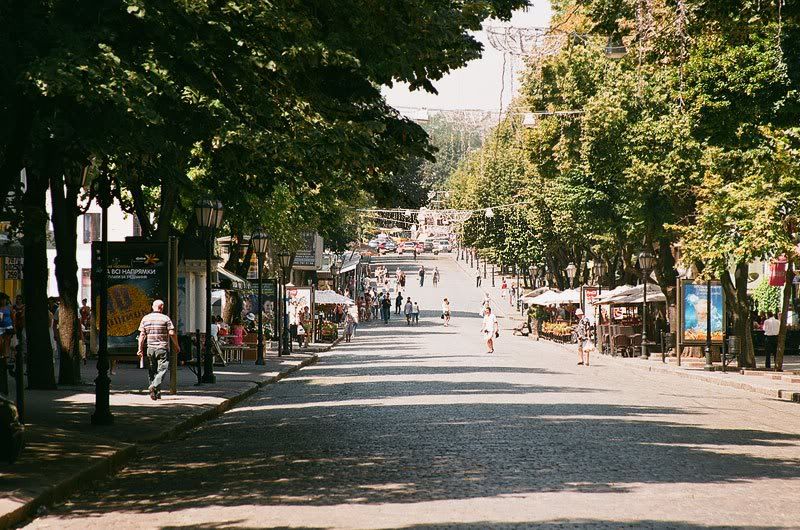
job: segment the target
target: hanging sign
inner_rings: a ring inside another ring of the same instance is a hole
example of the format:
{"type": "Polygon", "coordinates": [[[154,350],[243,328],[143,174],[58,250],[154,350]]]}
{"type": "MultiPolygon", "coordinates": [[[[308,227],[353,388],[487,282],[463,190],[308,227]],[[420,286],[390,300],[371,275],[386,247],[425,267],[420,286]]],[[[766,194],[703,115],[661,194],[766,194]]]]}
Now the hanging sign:
{"type": "Polygon", "coordinates": [[[769,286],[780,287],[785,285],[786,280],[787,260],[783,255],[781,258],[771,261],[769,267],[770,271],[769,276],[769,286]]]}

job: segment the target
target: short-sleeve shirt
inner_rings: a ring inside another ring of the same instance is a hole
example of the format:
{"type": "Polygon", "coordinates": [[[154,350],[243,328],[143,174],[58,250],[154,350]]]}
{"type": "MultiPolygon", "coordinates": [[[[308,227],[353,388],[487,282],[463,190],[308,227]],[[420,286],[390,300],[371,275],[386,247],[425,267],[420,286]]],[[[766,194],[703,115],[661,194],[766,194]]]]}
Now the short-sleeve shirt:
{"type": "Polygon", "coordinates": [[[152,348],[161,348],[166,349],[169,341],[169,332],[175,329],[171,320],[167,315],[157,312],[152,312],[142,318],[139,328],[139,332],[145,334],[147,347],[152,348]]]}
{"type": "Polygon", "coordinates": [[[498,323],[496,317],[492,312],[488,315],[484,315],[483,320],[483,328],[484,332],[486,332],[490,334],[494,332],[495,325],[498,323]]]}

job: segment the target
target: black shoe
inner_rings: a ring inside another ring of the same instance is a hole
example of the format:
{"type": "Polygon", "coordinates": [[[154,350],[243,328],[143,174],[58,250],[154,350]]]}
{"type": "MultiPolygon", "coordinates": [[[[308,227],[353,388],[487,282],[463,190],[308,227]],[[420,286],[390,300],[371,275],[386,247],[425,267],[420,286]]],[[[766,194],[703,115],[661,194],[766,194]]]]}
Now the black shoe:
{"type": "Polygon", "coordinates": [[[159,400],[163,397],[162,396],[161,390],[157,390],[156,393],[156,399],[159,400]]]}
{"type": "Polygon", "coordinates": [[[154,401],[158,399],[157,396],[155,388],[151,387],[150,386],[149,393],[151,400],[155,400],[154,401]]]}

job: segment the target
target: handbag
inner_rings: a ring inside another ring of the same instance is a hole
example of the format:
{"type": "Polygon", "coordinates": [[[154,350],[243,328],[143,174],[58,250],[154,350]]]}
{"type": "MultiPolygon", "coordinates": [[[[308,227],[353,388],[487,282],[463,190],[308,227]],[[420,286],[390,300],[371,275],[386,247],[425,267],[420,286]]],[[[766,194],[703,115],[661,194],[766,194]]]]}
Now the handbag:
{"type": "Polygon", "coordinates": [[[495,332],[495,338],[499,338],[499,332],[495,332]]]}
{"type": "Polygon", "coordinates": [[[440,319],[444,319],[445,318],[444,314],[441,314],[440,317],[440,319]]]}

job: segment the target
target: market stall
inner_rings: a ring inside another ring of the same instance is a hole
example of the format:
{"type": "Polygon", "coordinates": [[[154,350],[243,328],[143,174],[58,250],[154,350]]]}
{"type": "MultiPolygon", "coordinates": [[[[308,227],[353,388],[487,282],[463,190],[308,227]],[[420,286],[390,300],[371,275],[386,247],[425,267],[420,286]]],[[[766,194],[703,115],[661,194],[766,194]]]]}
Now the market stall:
{"type": "Polygon", "coordinates": [[[537,323],[538,336],[558,342],[567,342],[571,341],[574,324],[573,316],[575,308],[580,302],[580,289],[569,289],[562,291],[548,290],[527,300],[529,304],[539,306],[536,319],[542,324],[537,323]]]}
{"type": "Polygon", "coordinates": [[[317,332],[315,340],[321,342],[333,342],[338,338],[339,332],[339,327],[344,323],[344,316],[349,309],[355,305],[354,301],[348,297],[339,294],[331,290],[319,290],[315,292],[315,316],[317,319],[317,332]]]}
{"type": "MultiPolygon", "coordinates": [[[[645,293],[643,284],[636,286],[621,286],[611,291],[599,295],[594,303],[599,309],[600,316],[597,328],[598,347],[602,351],[625,356],[636,356],[642,345],[642,317],[641,310],[644,303],[645,293]]],[[[647,289],[647,304],[666,304],[666,298],[658,285],[648,284],[647,289]]],[[[665,312],[658,312],[648,311],[649,317],[647,324],[647,336],[652,339],[657,336],[655,323],[659,314],[663,316],[665,312]]]]}

